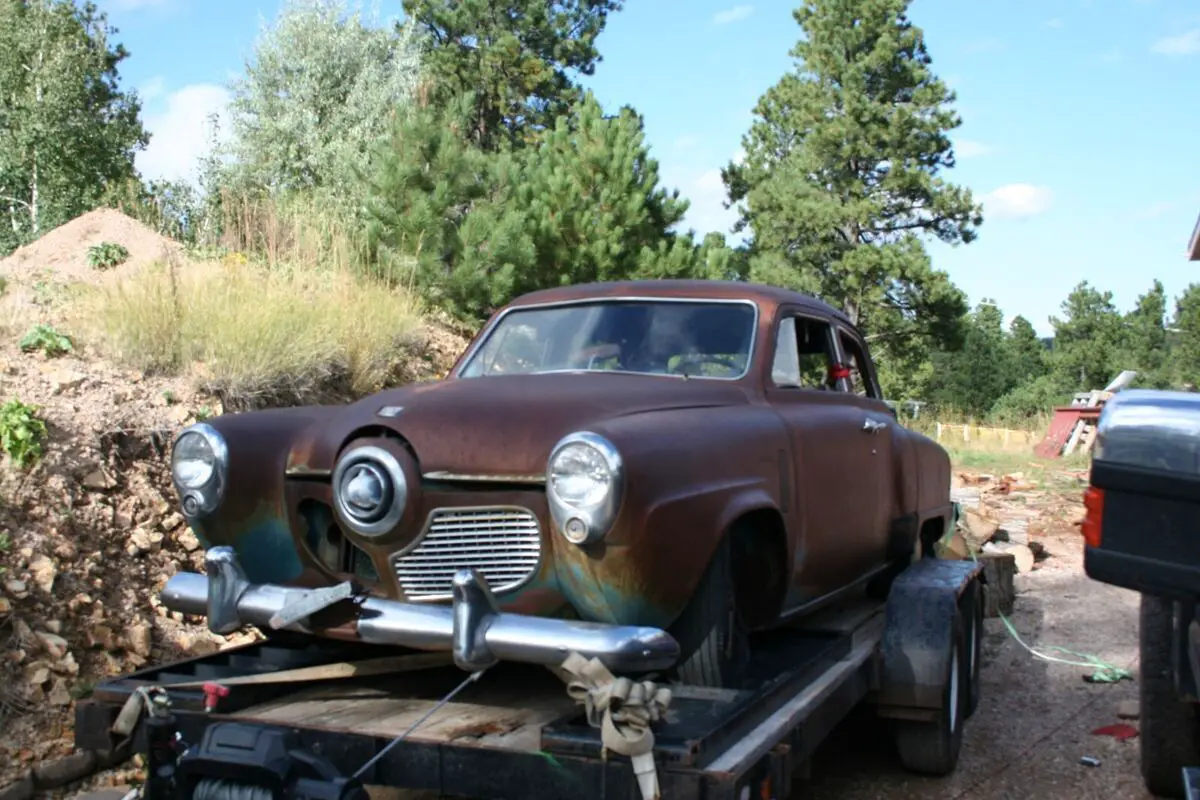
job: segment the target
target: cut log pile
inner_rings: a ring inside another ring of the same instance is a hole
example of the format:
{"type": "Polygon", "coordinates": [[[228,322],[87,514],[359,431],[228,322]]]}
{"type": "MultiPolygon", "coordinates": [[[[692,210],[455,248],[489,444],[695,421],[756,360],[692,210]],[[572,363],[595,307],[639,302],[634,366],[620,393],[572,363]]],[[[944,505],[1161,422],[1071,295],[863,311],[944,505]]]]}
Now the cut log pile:
{"type": "Polygon", "coordinates": [[[963,474],[956,475],[951,497],[959,506],[960,511],[954,532],[939,542],[937,555],[941,558],[964,560],[975,557],[984,567],[985,616],[1011,615],[1015,596],[1014,578],[1016,574],[1031,572],[1038,563],[1048,557],[1042,542],[1030,537],[1029,522],[1037,513],[1035,509],[1014,507],[1002,510],[990,502],[1012,493],[1034,490],[1038,485],[1020,473],[999,476],[963,474]]]}

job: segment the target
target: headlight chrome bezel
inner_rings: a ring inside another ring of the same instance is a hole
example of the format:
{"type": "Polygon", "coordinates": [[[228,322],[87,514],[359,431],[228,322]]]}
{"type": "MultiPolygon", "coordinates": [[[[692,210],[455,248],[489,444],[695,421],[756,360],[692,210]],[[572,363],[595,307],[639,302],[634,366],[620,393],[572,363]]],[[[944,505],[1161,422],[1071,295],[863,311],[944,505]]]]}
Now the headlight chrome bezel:
{"type": "Polygon", "coordinates": [[[182,514],[189,520],[212,513],[216,509],[224,495],[228,480],[229,461],[227,444],[223,436],[210,424],[201,422],[187,427],[176,436],[172,446],[171,467],[172,481],[180,498],[182,514]],[[180,482],[176,468],[176,456],[180,443],[188,436],[199,436],[204,439],[212,453],[212,473],[206,481],[197,486],[187,486],[180,482]]]}
{"type": "Polygon", "coordinates": [[[578,546],[585,546],[601,540],[609,533],[618,515],[624,494],[625,470],[623,459],[613,443],[601,435],[588,431],[578,431],[565,436],[554,446],[547,461],[546,474],[546,495],[552,519],[559,533],[569,542],[578,546]],[[607,467],[609,488],[602,499],[592,504],[578,505],[566,502],[555,490],[554,479],[556,462],[568,448],[586,447],[599,455],[607,467]]]}
{"type": "Polygon", "coordinates": [[[394,455],[383,448],[373,445],[361,445],[346,451],[340,457],[333,473],[331,484],[336,515],[351,532],[365,538],[371,539],[386,535],[399,525],[408,507],[409,495],[408,480],[401,465],[394,455]],[[343,484],[349,471],[357,467],[365,467],[377,478],[385,478],[390,481],[390,486],[383,486],[380,513],[373,515],[362,515],[348,504],[343,484]]]}

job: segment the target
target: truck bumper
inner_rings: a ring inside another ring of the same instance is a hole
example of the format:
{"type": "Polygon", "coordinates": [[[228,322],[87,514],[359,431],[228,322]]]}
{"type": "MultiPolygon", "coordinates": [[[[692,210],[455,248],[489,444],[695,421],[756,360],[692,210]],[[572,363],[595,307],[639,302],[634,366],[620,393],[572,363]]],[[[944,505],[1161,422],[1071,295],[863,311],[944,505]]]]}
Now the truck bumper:
{"type": "MultiPolygon", "coordinates": [[[[371,596],[338,599],[334,604],[352,604],[352,638],[370,643],[451,652],[458,667],[471,672],[503,660],[557,666],[572,652],[598,659],[615,672],[635,673],[666,669],[676,664],[680,647],[671,636],[659,628],[615,625],[521,615],[500,611],[487,583],[473,570],[461,570],[454,578],[451,606],[408,603],[371,596]]],[[[307,590],[270,584],[250,584],[232,548],[215,546],[206,552],[206,575],[181,572],[170,578],[159,597],[167,608],[185,614],[206,616],[209,629],[218,634],[228,634],[245,624],[317,634],[323,631],[309,626],[305,618],[280,625],[279,616],[291,618],[291,610],[308,604],[317,613],[322,590],[307,590]]]]}

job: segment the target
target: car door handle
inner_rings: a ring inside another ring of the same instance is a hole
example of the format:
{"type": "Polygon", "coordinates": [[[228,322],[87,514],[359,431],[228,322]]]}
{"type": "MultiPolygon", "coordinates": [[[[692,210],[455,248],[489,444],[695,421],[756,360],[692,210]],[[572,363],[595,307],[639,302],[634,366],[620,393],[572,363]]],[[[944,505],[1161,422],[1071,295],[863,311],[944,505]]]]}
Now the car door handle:
{"type": "Polygon", "coordinates": [[[887,423],[874,420],[875,419],[867,418],[864,422],[862,429],[865,432],[874,434],[887,427],[887,423]]]}

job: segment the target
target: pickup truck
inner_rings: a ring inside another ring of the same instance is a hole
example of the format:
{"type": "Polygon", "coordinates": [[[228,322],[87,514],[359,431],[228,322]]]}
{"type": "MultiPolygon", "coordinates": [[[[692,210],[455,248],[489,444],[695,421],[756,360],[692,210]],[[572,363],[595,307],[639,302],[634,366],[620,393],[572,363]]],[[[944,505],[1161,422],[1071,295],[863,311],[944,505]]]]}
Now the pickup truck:
{"type": "Polygon", "coordinates": [[[1141,767],[1146,787],[1158,797],[1185,797],[1184,769],[1200,764],[1200,709],[1197,683],[1200,667],[1200,393],[1126,389],[1108,402],[1101,415],[1085,501],[1086,511],[1083,526],[1085,572],[1093,579],[1140,592],[1140,726],[1141,767]]]}
{"type": "Polygon", "coordinates": [[[556,664],[569,649],[600,660],[617,672],[669,671],[695,685],[736,687],[744,675],[750,633],[781,626],[858,591],[884,596],[892,580],[945,534],[952,520],[949,455],[931,439],[902,427],[883,399],[865,338],[843,313],[811,297],[780,288],[738,282],[661,280],[580,285],[539,291],[520,297],[493,315],[443,380],[382,391],[350,405],[252,411],[213,418],[183,430],[172,445],[173,478],[183,515],[208,551],[209,574],[176,574],[161,595],[167,608],[208,617],[209,628],[224,634],[244,624],[381,644],[450,651],[454,636],[472,636],[471,620],[454,618],[451,602],[469,595],[503,613],[490,624],[491,650],[478,658],[556,664]],[[300,615],[283,611],[301,595],[307,604],[300,615]],[[297,589],[331,589],[326,608],[318,595],[297,589]]]}

